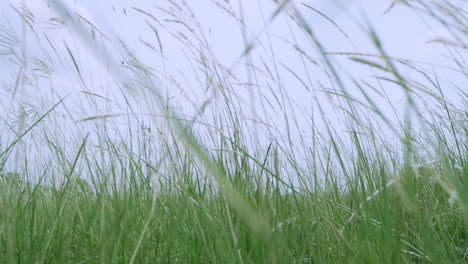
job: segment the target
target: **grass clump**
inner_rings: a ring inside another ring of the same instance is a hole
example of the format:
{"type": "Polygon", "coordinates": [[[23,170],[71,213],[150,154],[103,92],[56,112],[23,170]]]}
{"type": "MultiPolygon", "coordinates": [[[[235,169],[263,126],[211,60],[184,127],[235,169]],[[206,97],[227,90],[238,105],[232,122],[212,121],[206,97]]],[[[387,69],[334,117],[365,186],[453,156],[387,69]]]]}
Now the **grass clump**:
{"type": "Polygon", "coordinates": [[[131,8],[134,16],[141,17],[154,35],[156,44],[140,39],[144,46],[164,62],[169,48],[162,42],[163,36],[175,38],[184,48],[195,77],[192,84],[194,95],[190,95],[182,77],[150,66],[122,40],[113,42],[98,26],[59,1],[50,1],[50,6],[58,16],[49,21],[70,31],[105,69],[105,74],[121,93],[112,98],[93,86],[93,70],[84,67],[79,55],[83,51],[66,42],[62,47],[39,34],[33,13],[25,7],[13,9],[41,43],[46,40],[49,47],[32,59],[36,68],[31,69],[27,58],[10,40],[17,38],[13,30],[0,26],[1,56],[17,57],[20,70],[13,86],[8,89],[10,111],[1,121],[10,132],[0,140],[0,263],[463,263],[468,261],[468,163],[466,117],[466,66],[463,62],[466,33],[464,14],[448,2],[395,1],[386,12],[405,7],[443,27],[453,39],[429,42],[442,46],[449,55],[450,66],[431,65],[391,56],[375,30],[368,23],[364,26],[375,53],[329,51],[302,13],[304,7],[317,13],[349,40],[351,36],[328,16],[310,5],[295,5],[294,0],[275,5],[270,17],[264,20],[272,24],[283,18],[290,28],[291,39],[280,38],[302,64],[293,69],[276,58],[271,34],[251,40],[248,36],[246,18],[226,1],[214,5],[236,22],[243,33],[245,47],[239,60],[230,69],[218,61],[193,8],[185,1],[169,1],[152,13],[137,7],[131,8]],[[53,85],[53,69],[67,66],[82,97],[74,100],[53,85]],[[38,108],[20,96],[32,82],[30,77],[40,84],[47,79],[52,87],[48,100],[38,108]],[[305,111],[291,91],[294,82],[303,87],[309,99],[310,109],[305,111]],[[352,71],[344,72],[342,65],[361,67],[373,74],[368,78],[352,71]],[[401,91],[399,104],[388,93],[388,88],[401,91]],[[89,113],[90,108],[98,113],[77,119],[75,112],[89,113]],[[438,72],[444,72],[458,82],[445,79],[438,72]],[[105,112],[112,104],[119,112],[105,112]],[[174,90],[180,92],[178,100],[173,100],[174,90]],[[452,94],[460,95],[461,100],[449,99],[452,94]],[[311,72],[325,78],[313,80],[311,72]]]}

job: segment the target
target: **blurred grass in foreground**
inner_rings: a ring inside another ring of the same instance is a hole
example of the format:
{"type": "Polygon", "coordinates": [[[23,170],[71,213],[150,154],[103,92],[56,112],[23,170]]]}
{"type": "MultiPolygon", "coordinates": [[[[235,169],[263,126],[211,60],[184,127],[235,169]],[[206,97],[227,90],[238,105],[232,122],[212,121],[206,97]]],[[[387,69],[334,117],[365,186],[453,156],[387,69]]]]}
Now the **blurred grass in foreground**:
{"type": "MultiPolygon", "coordinates": [[[[463,263],[468,261],[468,171],[466,91],[465,41],[467,32],[466,15],[447,2],[415,1],[399,3],[441,23],[453,36],[453,40],[433,40],[448,51],[465,83],[455,84],[457,93],[462,97],[462,104],[454,104],[446,96],[440,76],[410,61],[393,57],[387,53],[378,33],[366,25],[377,54],[328,52],[300,12],[300,8],[287,1],[279,5],[270,20],[282,14],[287,15],[313,44],[321,69],[326,73],[333,88],[320,88],[331,98],[329,103],[320,101],[312,90],[315,105],[324,126],[320,129],[313,123],[311,143],[304,140],[293,146],[291,139],[273,139],[267,146],[253,145],[253,138],[263,136],[246,125],[243,117],[248,116],[230,86],[236,80],[211,57],[209,47],[189,43],[200,56],[199,66],[212,80],[209,89],[216,89],[216,102],[195,103],[196,117],[188,118],[171,105],[154,83],[153,73],[127,50],[130,62],[127,71],[121,71],[103,46],[94,46],[83,25],[67,17],[70,11],[57,0],[51,4],[80,38],[90,45],[99,60],[110,64],[109,73],[126,93],[137,98],[149,109],[158,109],[163,113],[159,123],[165,125],[153,132],[160,136],[149,142],[142,131],[129,130],[129,134],[137,140],[130,143],[113,141],[111,129],[100,129],[97,141],[86,134],[72,144],[73,152],[66,152],[47,129],[34,134],[33,139],[44,139],[54,156],[45,168],[30,168],[26,158],[16,162],[24,165],[24,170],[14,174],[4,170],[6,162],[17,158],[12,152],[21,144],[30,144],[22,138],[32,133],[46,117],[66,100],[57,103],[28,126],[24,126],[11,142],[0,150],[0,263],[401,263],[463,263]],[[391,121],[371,94],[383,94],[386,86],[403,90],[405,113],[400,123],[391,121]],[[382,87],[354,76],[344,76],[334,63],[333,56],[348,56],[350,60],[379,74],[374,76],[382,87]],[[346,141],[328,121],[323,105],[332,103],[341,114],[349,132],[346,141]],[[411,79],[401,72],[402,68],[417,71],[419,79],[411,79]],[[439,108],[425,109],[427,99],[439,108]],[[387,138],[390,134],[398,139],[396,147],[387,138]],[[41,176],[34,180],[28,179],[32,171],[41,176]],[[350,92],[351,87],[361,93],[358,97],[350,92]],[[94,151],[91,140],[100,147],[94,151]],[[211,113],[204,114],[211,103],[211,113]],[[300,148],[306,160],[297,153],[300,148]]],[[[277,73],[269,75],[278,86],[270,89],[277,102],[264,101],[284,115],[288,131],[298,124],[297,117],[285,113],[292,104],[277,73]]],[[[171,2],[181,14],[168,12],[175,20],[191,10],[182,2],[171,2]]],[[[67,54],[83,83],[82,70],[69,46],[65,43],[67,54]]],[[[256,76],[264,66],[266,71],[277,71],[278,64],[251,67],[249,76],[256,76]]],[[[243,58],[249,61],[256,46],[247,44],[243,58]]],[[[135,12],[151,20],[158,21],[153,15],[135,7],[135,12]]],[[[310,83],[283,65],[297,79],[307,87],[310,83]]],[[[92,116],[80,122],[93,122],[110,116],[92,116]]],[[[296,52],[306,60],[310,58],[302,48],[296,46],[296,52]]],[[[271,128],[269,135],[275,135],[277,128],[271,128]]],[[[313,71],[304,65],[306,72],[313,71]]]]}

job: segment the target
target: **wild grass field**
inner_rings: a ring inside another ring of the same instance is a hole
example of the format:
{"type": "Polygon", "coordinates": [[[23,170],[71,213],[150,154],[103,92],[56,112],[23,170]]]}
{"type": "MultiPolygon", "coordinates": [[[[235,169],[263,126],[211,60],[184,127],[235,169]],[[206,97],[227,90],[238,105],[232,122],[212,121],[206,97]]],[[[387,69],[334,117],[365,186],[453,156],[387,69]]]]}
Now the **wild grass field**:
{"type": "Polygon", "coordinates": [[[16,75],[1,74],[0,155],[0,263],[459,263],[468,263],[468,137],[467,84],[468,15],[464,1],[393,1],[381,16],[398,9],[407,10],[431,27],[436,27],[449,37],[440,37],[436,31],[426,45],[436,45],[445,59],[444,65],[434,62],[430,55],[424,62],[392,56],[383,40],[386,32],[380,32],[364,16],[355,22],[367,37],[369,49],[330,50],[305,14],[315,14],[335,31],[338,39],[347,41],[353,37],[342,25],[312,5],[290,1],[274,1],[272,12],[260,12],[265,24],[257,37],[248,37],[244,13],[228,1],[212,1],[217,11],[230,17],[244,34],[244,46],[235,65],[222,65],[211,45],[210,32],[201,26],[192,2],[183,0],[162,1],[148,10],[136,7],[124,10],[126,15],[141,19],[150,35],[135,39],[113,37],[66,1],[49,0],[46,7],[55,15],[42,23],[26,3],[8,6],[20,28],[2,20],[0,24],[0,57],[16,75]],[[131,44],[138,40],[160,63],[161,68],[150,67],[131,44]],[[288,57],[295,57],[299,63],[283,63],[272,39],[281,40],[288,57]],[[192,67],[194,78],[188,83],[182,78],[192,73],[169,71],[170,63],[192,67]],[[267,28],[274,23],[286,23],[291,35],[276,36],[267,28]],[[167,62],[163,59],[181,46],[186,57],[176,62],[167,62]],[[98,83],[102,79],[117,90],[106,95],[98,83]],[[42,29],[44,23],[46,28],[75,37],[74,41],[42,29]],[[176,39],[178,47],[166,44],[165,37],[176,39]],[[54,74],[64,72],[59,85],[54,74]],[[304,90],[305,98],[296,92],[299,88],[304,90]]]}

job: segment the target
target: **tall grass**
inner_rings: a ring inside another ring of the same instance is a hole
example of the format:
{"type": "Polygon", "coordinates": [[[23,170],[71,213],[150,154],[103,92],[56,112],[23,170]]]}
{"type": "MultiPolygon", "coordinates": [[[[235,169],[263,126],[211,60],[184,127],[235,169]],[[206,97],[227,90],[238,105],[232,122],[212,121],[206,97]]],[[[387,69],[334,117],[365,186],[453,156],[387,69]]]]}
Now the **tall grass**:
{"type": "Polygon", "coordinates": [[[165,69],[154,69],[122,40],[113,37],[60,1],[54,0],[49,5],[58,16],[48,21],[55,26],[65,28],[81,41],[83,49],[75,49],[75,42],[56,43],[38,31],[33,12],[25,6],[11,7],[39,42],[48,44],[37,57],[29,57],[14,29],[0,25],[0,55],[17,62],[19,73],[12,85],[4,85],[9,101],[2,106],[8,111],[3,117],[0,154],[0,263],[401,263],[463,263],[468,261],[468,174],[466,86],[466,13],[447,1],[396,1],[388,8],[409,8],[430,25],[439,24],[450,34],[450,39],[435,38],[429,44],[439,45],[451,61],[450,65],[430,65],[390,55],[379,33],[368,22],[360,25],[367,32],[374,51],[329,51],[302,12],[315,12],[348,39],[348,33],[327,15],[309,5],[296,5],[292,0],[276,4],[271,14],[261,11],[266,24],[261,33],[265,37],[249,38],[245,17],[227,2],[214,2],[218,11],[230,15],[243,33],[245,48],[235,65],[229,67],[220,63],[196,14],[186,1],[168,1],[151,12],[137,7],[124,12],[144,20],[155,42],[140,41],[163,61],[170,46],[165,46],[162,33],[177,39],[184,48],[195,76],[189,85],[194,92],[189,94],[185,81],[165,69]],[[277,59],[268,25],[279,21],[289,24],[291,39],[279,37],[302,64],[292,67],[277,59]],[[54,86],[52,73],[66,68],[81,97],[72,101],[63,88],[54,86]],[[101,94],[93,84],[92,67],[98,67],[122,95],[101,94]],[[28,86],[52,86],[39,104],[33,105],[23,94],[28,86]],[[293,94],[293,83],[308,92],[310,108],[304,109],[293,94]],[[388,89],[399,89],[403,103],[396,104],[388,89]],[[345,67],[359,67],[372,73],[372,77],[365,77],[345,67]],[[95,62],[85,63],[80,55],[86,47],[95,62]],[[99,113],[77,118],[76,112],[90,113],[90,109],[99,113]],[[107,112],[111,105],[120,112],[107,112]]]}

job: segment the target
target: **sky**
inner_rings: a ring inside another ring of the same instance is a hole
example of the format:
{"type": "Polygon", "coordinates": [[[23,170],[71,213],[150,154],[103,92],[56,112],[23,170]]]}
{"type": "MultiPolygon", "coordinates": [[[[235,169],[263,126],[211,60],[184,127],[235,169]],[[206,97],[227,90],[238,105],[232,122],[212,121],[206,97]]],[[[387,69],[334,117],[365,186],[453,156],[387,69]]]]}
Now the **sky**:
{"type": "MultiPolygon", "coordinates": [[[[317,33],[320,39],[330,51],[366,52],[373,48],[363,29],[357,27],[353,17],[366,17],[376,32],[386,32],[380,36],[389,53],[395,56],[424,61],[431,55],[431,62],[437,62],[439,54],[437,48],[425,43],[435,37],[433,31],[444,35],[440,28],[429,29],[409,8],[397,8],[384,15],[390,1],[357,0],[353,1],[322,1],[317,0],[302,2],[315,8],[337,23],[350,38],[346,39],[331,23],[315,12],[300,4],[296,4],[317,33]],[[340,7],[333,2],[339,2],[340,7]]],[[[151,1],[84,1],[66,1],[73,10],[97,26],[114,41],[118,36],[146,63],[155,65],[159,63],[157,55],[145,48],[142,41],[154,42],[154,35],[149,27],[145,26],[145,16],[131,8],[134,7],[151,13],[157,10],[151,1]]],[[[77,57],[87,62],[92,59],[76,37],[65,29],[53,26],[51,20],[57,15],[46,1],[29,0],[29,1],[11,0],[1,2],[2,24],[14,29],[19,36],[25,37],[20,45],[26,50],[30,57],[41,53],[40,48],[47,49],[47,43],[41,35],[44,34],[54,41],[68,43],[76,46],[77,57]],[[25,26],[11,7],[25,5],[34,15],[34,27],[38,32],[41,44],[37,46],[36,37],[27,29],[22,33],[25,26]]],[[[190,5],[199,20],[217,59],[226,65],[232,65],[242,55],[245,45],[238,24],[211,1],[205,0],[190,5]]],[[[255,37],[265,37],[265,20],[275,11],[275,4],[271,1],[230,1],[235,11],[241,3],[247,21],[248,41],[255,42],[255,37]]],[[[184,60],[184,55],[174,38],[162,31],[162,38],[168,58],[166,62],[167,67],[179,66],[179,62],[184,60]]],[[[290,31],[289,26],[283,19],[279,18],[266,26],[269,34],[276,36],[287,36],[290,31]]],[[[281,40],[272,37],[273,45],[279,45],[275,53],[281,58],[290,56],[289,50],[281,50],[281,40]]],[[[1,79],[15,78],[17,70],[11,66],[1,79]]],[[[8,65],[8,59],[2,58],[3,69],[8,65]]],[[[66,75],[59,70],[57,75],[66,75]]],[[[98,69],[90,68],[91,73],[98,69]]],[[[57,78],[66,78],[68,77],[53,76],[57,78]]]]}
{"type": "MultiPolygon", "coordinates": [[[[248,57],[242,55],[249,44],[254,48],[249,52],[256,64],[280,65],[281,84],[273,89],[284,89],[297,108],[287,111],[312,111],[314,102],[311,94],[288,69],[294,69],[294,73],[304,79],[312,79],[309,89],[322,89],[319,84],[327,85],[327,75],[311,62],[305,62],[295,47],[294,42],[315,61],[321,58],[306,35],[301,33],[290,19],[284,14],[271,19],[278,6],[272,0],[195,1],[158,1],[158,7],[151,1],[111,1],[71,0],[63,2],[74,12],[69,22],[56,12],[48,0],[2,0],[0,4],[0,44],[0,78],[0,112],[0,121],[11,125],[29,110],[39,115],[66,95],[67,107],[59,107],[54,114],[54,124],[57,128],[57,138],[64,134],[72,138],[96,126],[78,121],[97,115],[119,114],[129,110],[126,103],[128,92],[118,85],[109,71],[110,64],[96,57],[96,47],[102,45],[118,64],[113,66],[123,69],[132,61],[129,51],[144,64],[158,72],[154,79],[160,89],[183,113],[192,114],[195,110],[189,102],[193,100],[199,105],[213,97],[214,91],[204,90],[208,80],[194,70],[198,54],[191,53],[205,45],[210,47],[209,56],[238,76],[240,85],[253,80],[245,64],[248,57]],[[77,20],[79,14],[81,23],[89,32],[94,28],[92,47],[71,29],[65,25],[77,20]],[[245,20],[243,27],[230,12],[245,20]],[[184,43],[198,43],[190,49],[184,43]],[[147,23],[158,29],[156,33],[147,23]],[[178,21],[179,15],[186,23],[178,21]],[[175,89],[173,82],[180,84],[175,89]]],[[[369,25],[376,31],[389,55],[434,65],[448,65],[447,52],[435,44],[428,44],[430,40],[451,36],[441,26],[418,15],[413,10],[398,5],[390,11],[386,12],[393,1],[357,0],[310,0],[293,2],[314,31],[328,52],[348,52],[376,54],[376,49],[369,37],[369,25]]],[[[269,124],[278,123],[278,133],[286,133],[284,121],[273,109],[260,114],[255,98],[262,96],[272,99],[263,88],[275,81],[266,74],[257,76],[260,86],[254,93],[249,85],[232,86],[255,117],[269,124]]],[[[340,65],[339,70],[359,78],[368,78],[376,73],[338,55],[332,58],[340,65]]],[[[405,111],[402,91],[389,85],[388,96],[399,108],[400,114],[405,111]]],[[[148,107],[148,98],[131,98],[141,113],[158,112],[156,108],[139,108],[142,99],[148,107]]],[[[125,118],[115,118],[115,129],[124,131],[127,127],[125,118]]],[[[3,146],[14,138],[14,133],[2,133],[1,141],[3,146]]],[[[391,113],[391,107],[382,102],[382,108],[391,113]]],[[[456,0],[463,10],[467,1],[456,0]]],[[[340,117],[331,118],[339,128],[340,117]]],[[[307,124],[307,117],[300,117],[299,123],[307,124]]],[[[151,118],[142,117],[143,122],[152,123],[151,118]]],[[[332,112],[333,107],[325,105],[325,110],[332,112]]],[[[309,130],[309,124],[298,130],[309,130]]],[[[22,126],[12,126],[15,131],[22,126]]],[[[32,117],[24,123],[32,123],[32,117]]],[[[410,76],[416,73],[404,72],[410,76]]]]}

